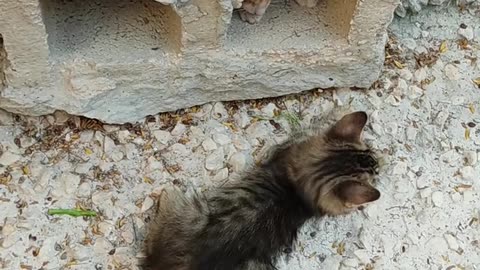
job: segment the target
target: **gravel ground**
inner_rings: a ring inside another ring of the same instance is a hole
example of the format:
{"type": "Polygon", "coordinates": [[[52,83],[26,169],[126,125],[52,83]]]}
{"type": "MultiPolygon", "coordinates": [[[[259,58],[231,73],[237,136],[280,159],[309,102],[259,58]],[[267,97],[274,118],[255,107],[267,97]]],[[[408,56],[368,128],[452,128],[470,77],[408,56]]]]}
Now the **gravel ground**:
{"type": "Polygon", "coordinates": [[[293,125],[307,125],[314,119],[337,107],[347,107],[353,110],[366,110],[371,118],[364,137],[387,155],[388,162],[380,180],[381,199],[364,210],[345,217],[308,223],[302,231],[298,243],[290,250],[286,250],[279,269],[480,269],[480,167],[479,162],[480,128],[480,22],[477,9],[458,11],[455,7],[437,9],[429,8],[419,15],[395,20],[391,28],[392,34],[387,50],[386,68],[380,80],[369,91],[341,89],[325,91],[312,91],[299,95],[256,101],[207,104],[180,112],[149,117],[144,124],[112,126],[60,113],[40,118],[16,116],[0,110],[0,269],[135,269],[150,210],[162,189],[167,185],[177,185],[187,190],[208,188],[238,177],[239,172],[260,158],[268,146],[285,138],[293,125]],[[62,215],[48,215],[48,210],[53,208],[91,210],[97,213],[97,217],[74,217],[62,215]]]}

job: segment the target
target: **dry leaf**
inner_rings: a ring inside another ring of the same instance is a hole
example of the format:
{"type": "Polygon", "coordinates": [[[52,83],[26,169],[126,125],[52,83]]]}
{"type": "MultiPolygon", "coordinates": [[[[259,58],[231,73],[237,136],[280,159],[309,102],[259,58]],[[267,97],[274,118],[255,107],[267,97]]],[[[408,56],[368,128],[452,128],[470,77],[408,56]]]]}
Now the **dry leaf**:
{"type": "Polygon", "coordinates": [[[457,192],[462,192],[471,188],[472,188],[472,185],[466,184],[461,184],[457,186],[453,189],[457,192]]]}
{"type": "Polygon", "coordinates": [[[475,108],[473,104],[474,103],[470,103],[468,106],[469,109],[472,114],[476,113],[475,112],[475,108]]]}
{"type": "Polygon", "coordinates": [[[465,130],[465,139],[468,140],[470,139],[470,130],[471,129],[467,128],[465,130]]]}
{"type": "Polygon", "coordinates": [[[393,62],[396,67],[400,69],[402,69],[406,66],[404,64],[396,60],[393,61],[393,62]]]}
{"type": "Polygon", "coordinates": [[[30,170],[28,166],[23,166],[22,170],[24,175],[30,175],[30,170]]]}
{"type": "Polygon", "coordinates": [[[464,50],[468,50],[469,48],[469,44],[467,39],[464,38],[462,39],[457,40],[457,44],[460,49],[464,50]]]}
{"type": "Polygon", "coordinates": [[[91,149],[87,148],[84,149],[85,154],[89,155],[93,154],[93,151],[91,149]]]}
{"type": "Polygon", "coordinates": [[[441,53],[445,53],[447,50],[447,43],[448,42],[444,41],[440,44],[439,51],[441,53]]]}
{"type": "Polygon", "coordinates": [[[478,77],[472,80],[475,85],[480,88],[480,77],[478,77]]]}
{"type": "Polygon", "coordinates": [[[154,180],[150,178],[145,176],[143,179],[144,182],[148,184],[153,184],[154,182],[154,180]]]}
{"type": "Polygon", "coordinates": [[[344,242],[340,242],[337,247],[336,249],[337,253],[337,254],[342,255],[345,253],[345,244],[344,242]]]}

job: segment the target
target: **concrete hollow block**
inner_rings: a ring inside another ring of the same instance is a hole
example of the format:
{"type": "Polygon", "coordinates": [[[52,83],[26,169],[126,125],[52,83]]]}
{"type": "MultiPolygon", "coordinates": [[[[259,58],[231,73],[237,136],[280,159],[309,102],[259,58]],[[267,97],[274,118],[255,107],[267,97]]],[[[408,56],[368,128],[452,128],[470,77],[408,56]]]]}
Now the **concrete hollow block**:
{"type": "Polygon", "coordinates": [[[316,88],[345,87],[369,87],[377,78],[383,65],[387,26],[392,20],[398,0],[321,0],[314,8],[300,7],[294,1],[274,0],[259,23],[251,25],[240,20],[237,8],[242,3],[237,0],[23,0],[19,1],[0,1],[0,108],[21,114],[40,115],[62,110],[72,114],[95,118],[110,123],[136,122],[147,115],[179,109],[212,101],[239,100],[278,96],[316,88]]]}

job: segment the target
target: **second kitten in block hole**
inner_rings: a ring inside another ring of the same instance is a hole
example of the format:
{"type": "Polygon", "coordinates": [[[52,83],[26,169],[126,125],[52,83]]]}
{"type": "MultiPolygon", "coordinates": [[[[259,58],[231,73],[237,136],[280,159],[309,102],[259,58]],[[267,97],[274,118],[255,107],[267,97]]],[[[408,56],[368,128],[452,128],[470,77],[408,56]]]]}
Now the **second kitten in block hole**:
{"type": "MultiPolygon", "coordinates": [[[[234,0],[234,8],[240,8],[239,13],[242,20],[251,24],[254,24],[259,22],[265,13],[267,9],[271,3],[271,0],[234,0]]],[[[319,0],[294,0],[298,5],[306,7],[315,7],[319,0]]]]}

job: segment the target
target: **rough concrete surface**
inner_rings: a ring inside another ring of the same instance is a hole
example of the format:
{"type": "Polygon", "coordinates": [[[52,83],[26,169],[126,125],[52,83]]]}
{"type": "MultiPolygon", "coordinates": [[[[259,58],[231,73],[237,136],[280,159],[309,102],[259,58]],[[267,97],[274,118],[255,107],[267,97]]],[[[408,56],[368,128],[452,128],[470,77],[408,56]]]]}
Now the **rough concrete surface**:
{"type": "Polygon", "coordinates": [[[335,0],[321,1],[316,8],[301,8],[292,1],[275,0],[267,11],[267,17],[258,24],[251,25],[240,20],[236,9],[239,2],[230,0],[153,1],[105,0],[24,0],[24,1],[0,1],[0,33],[3,37],[10,64],[4,71],[6,85],[0,91],[0,107],[12,112],[38,116],[60,110],[76,115],[81,115],[111,123],[135,122],[146,116],[214,101],[234,100],[278,96],[317,88],[342,87],[368,87],[377,79],[382,66],[387,25],[391,22],[398,0],[335,0]]]}
{"type": "Polygon", "coordinates": [[[419,15],[395,20],[391,27],[392,37],[387,48],[386,68],[377,84],[369,91],[351,91],[347,89],[309,92],[301,95],[253,102],[211,103],[176,114],[162,114],[146,119],[145,124],[120,126],[104,125],[59,113],[44,117],[15,116],[2,111],[0,115],[0,264],[3,269],[135,269],[149,213],[162,189],[173,184],[189,190],[196,189],[203,190],[237,177],[239,172],[261,157],[266,147],[284,138],[289,132],[291,125],[308,124],[312,120],[340,107],[367,111],[371,119],[364,135],[366,140],[386,155],[387,163],[378,182],[383,197],[362,211],[345,217],[311,222],[302,229],[298,243],[282,257],[279,268],[296,270],[305,269],[386,269],[422,269],[480,270],[480,163],[479,159],[480,133],[480,79],[480,55],[478,18],[467,12],[460,14],[457,8],[429,9],[419,15]],[[92,209],[99,214],[94,218],[47,215],[48,208],[76,208],[92,209]]]}
{"type": "Polygon", "coordinates": [[[427,6],[438,6],[457,5],[461,6],[476,5],[480,5],[480,0],[456,0],[452,1],[448,0],[401,0],[400,5],[396,8],[395,14],[401,17],[405,17],[408,13],[418,13],[427,6]]]}

